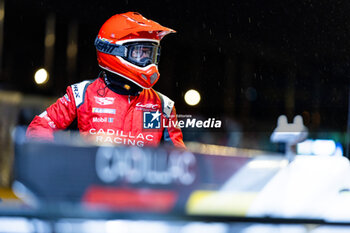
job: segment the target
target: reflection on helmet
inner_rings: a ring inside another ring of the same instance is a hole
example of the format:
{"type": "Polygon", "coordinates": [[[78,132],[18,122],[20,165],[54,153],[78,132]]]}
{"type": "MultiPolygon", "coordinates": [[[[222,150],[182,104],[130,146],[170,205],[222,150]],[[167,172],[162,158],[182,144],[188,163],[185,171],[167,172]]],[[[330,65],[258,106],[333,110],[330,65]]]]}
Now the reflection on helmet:
{"type": "Polygon", "coordinates": [[[143,88],[151,88],[159,79],[158,65],[160,56],[160,40],[167,34],[175,32],[174,30],[162,26],[154,21],[144,18],[141,14],[132,12],[114,15],[103,24],[95,41],[99,66],[107,70],[131,81],[143,88]]]}

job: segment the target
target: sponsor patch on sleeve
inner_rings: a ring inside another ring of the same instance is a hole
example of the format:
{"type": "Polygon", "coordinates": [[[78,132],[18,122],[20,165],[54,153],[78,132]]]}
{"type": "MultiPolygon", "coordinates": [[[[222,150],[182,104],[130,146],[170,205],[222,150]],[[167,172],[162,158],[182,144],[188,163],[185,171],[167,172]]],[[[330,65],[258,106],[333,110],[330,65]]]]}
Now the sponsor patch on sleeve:
{"type": "Polygon", "coordinates": [[[74,83],[71,87],[73,91],[74,95],[75,102],[77,107],[81,105],[82,104],[84,100],[84,96],[85,88],[90,82],[91,81],[85,81],[75,84],[74,83]]]}
{"type": "Polygon", "coordinates": [[[53,129],[57,128],[55,124],[52,120],[47,114],[47,111],[45,111],[39,115],[39,117],[45,119],[50,127],[53,129]]]}

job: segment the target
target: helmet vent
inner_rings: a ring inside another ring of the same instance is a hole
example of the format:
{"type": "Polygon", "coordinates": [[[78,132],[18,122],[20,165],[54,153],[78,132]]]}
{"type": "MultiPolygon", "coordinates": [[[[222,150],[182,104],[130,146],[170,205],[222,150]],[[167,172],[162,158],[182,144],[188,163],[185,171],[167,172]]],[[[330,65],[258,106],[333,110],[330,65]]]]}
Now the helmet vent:
{"type": "MultiPolygon", "coordinates": [[[[143,74],[141,74],[142,77],[147,81],[148,81],[146,76],[143,74]]],[[[152,77],[151,76],[151,78],[152,78],[152,77]]]]}
{"type": "Polygon", "coordinates": [[[155,73],[150,77],[151,81],[151,85],[152,84],[156,81],[158,77],[157,73],[155,73]]]}

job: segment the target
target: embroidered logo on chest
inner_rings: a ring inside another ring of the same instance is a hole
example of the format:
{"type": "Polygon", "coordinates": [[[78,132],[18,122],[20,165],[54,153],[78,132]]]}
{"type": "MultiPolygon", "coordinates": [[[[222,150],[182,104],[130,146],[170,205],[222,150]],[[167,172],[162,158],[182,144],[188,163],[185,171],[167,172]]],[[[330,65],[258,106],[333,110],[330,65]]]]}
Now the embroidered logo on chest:
{"type": "Polygon", "coordinates": [[[95,100],[96,103],[100,105],[112,105],[114,103],[115,99],[114,97],[100,97],[94,96],[95,100]]]}
{"type": "Polygon", "coordinates": [[[159,104],[155,104],[147,103],[143,104],[140,102],[139,101],[136,105],[136,109],[139,110],[157,110],[159,108],[159,104]]]}

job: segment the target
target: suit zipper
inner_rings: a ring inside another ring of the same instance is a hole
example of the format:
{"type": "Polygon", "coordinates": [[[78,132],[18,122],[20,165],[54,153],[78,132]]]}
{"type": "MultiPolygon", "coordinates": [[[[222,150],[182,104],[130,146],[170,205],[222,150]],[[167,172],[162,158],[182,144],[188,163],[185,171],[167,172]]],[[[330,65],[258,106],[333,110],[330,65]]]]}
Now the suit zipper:
{"type": "MultiPolygon", "coordinates": [[[[124,116],[128,116],[129,113],[132,108],[132,107],[133,106],[129,105],[127,111],[126,110],[126,115],[124,116]]],[[[128,95],[128,102],[130,105],[131,100],[130,99],[130,95],[128,95]]],[[[134,122],[131,121],[130,129],[132,129],[132,123],[134,122]]],[[[124,131],[125,129],[125,118],[124,120],[124,131]]]]}

